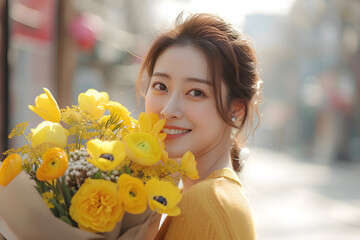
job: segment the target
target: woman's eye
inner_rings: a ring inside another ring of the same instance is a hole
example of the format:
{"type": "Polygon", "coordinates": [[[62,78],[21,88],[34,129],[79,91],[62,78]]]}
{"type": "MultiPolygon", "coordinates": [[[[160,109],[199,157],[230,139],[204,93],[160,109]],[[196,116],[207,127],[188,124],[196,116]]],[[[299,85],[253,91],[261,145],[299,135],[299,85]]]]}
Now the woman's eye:
{"type": "Polygon", "coordinates": [[[205,95],[202,91],[198,90],[193,90],[189,92],[189,96],[190,95],[197,97],[205,96],[205,95]]]}
{"type": "Polygon", "coordinates": [[[165,85],[161,83],[155,83],[154,85],[153,83],[153,88],[155,88],[157,90],[162,91],[166,91],[167,93],[167,89],[166,85],[165,85]]]}

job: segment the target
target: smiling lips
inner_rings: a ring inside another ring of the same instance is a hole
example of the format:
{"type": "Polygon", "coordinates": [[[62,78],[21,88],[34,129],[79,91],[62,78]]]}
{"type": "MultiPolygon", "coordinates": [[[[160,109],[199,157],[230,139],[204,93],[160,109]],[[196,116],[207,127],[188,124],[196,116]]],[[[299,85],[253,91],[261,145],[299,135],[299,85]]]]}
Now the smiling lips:
{"type": "Polygon", "coordinates": [[[190,129],[186,129],[171,127],[165,127],[161,130],[166,133],[167,133],[167,135],[166,139],[174,139],[182,136],[186,134],[191,131],[190,129]]]}

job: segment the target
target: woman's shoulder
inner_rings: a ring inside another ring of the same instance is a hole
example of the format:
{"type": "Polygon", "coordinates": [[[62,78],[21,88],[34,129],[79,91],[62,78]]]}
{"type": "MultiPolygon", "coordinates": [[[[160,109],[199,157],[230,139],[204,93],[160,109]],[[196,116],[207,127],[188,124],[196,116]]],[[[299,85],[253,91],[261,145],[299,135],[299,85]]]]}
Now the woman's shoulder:
{"type": "Polygon", "coordinates": [[[222,239],[239,239],[241,235],[245,239],[254,239],[255,233],[250,209],[241,184],[235,173],[235,176],[221,175],[217,175],[214,177],[209,177],[192,187],[184,193],[184,198],[182,202],[182,216],[177,220],[191,223],[192,228],[196,228],[200,231],[211,228],[216,236],[228,236],[222,239]]]}
{"type": "Polygon", "coordinates": [[[192,189],[189,189],[190,192],[188,193],[190,198],[197,198],[192,200],[201,202],[203,208],[211,207],[216,207],[215,210],[217,209],[220,210],[224,208],[228,208],[232,210],[242,210],[248,208],[248,204],[243,187],[239,179],[235,173],[231,174],[220,174],[213,176],[210,175],[208,178],[195,185],[192,189]]]}

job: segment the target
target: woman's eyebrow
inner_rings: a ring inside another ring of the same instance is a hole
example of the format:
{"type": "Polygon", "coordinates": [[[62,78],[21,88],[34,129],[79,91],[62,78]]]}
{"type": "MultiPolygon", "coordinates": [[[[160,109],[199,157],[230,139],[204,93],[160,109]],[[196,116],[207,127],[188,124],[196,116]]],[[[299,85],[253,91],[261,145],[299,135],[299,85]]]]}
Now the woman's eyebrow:
{"type": "MultiPolygon", "coordinates": [[[[211,86],[212,84],[211,82],[205,79],[198,78],[192,77],[188,77],[190,78],[186,78],[186,81],[202,83],[206,84],[211,86]]],[[[164,77],[170,79],[172,78],[167,74],[162,72],[155,72],[151,75],[153,76],[164,77]]]]}
{"type": "Polygon", "coordinates": [[[153,72],[152,76],[156,76],[168,78],[170,79],[170,76],[168,74],[160,72],[153,72]]]}
{"type": "Polygon", "coordinates": [[[212,86],[212,83],[209,81],[205,79],[196,78],[190,77],[192,78],[186,78],[186,81],[195,82],[202,83],[212,86]]]}

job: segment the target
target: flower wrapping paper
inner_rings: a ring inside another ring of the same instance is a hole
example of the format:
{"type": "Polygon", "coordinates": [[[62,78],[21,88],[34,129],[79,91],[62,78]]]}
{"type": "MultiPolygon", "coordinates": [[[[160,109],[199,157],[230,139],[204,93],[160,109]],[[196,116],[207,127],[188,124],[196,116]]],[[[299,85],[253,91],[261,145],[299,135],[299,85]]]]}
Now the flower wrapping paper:
{"type": "Polygon", "coordinates": [[[0,186],[0,232],[9,240],[15,239],[18,240],[46,240],[50,239],[55,240],[75,239],[80,240],[115,240],[144,239],[148,227],[150,223],[158,219],[162,215],[156,214],[148,209],[144,213],[136,215],[132,214],[125,214],[122,220],[118,223],[113,231],[105,233],[97,234],[91,233],[71,226],[54,216],[34,187],[28,175],[23,171],[5,187],[0,186]]]}

